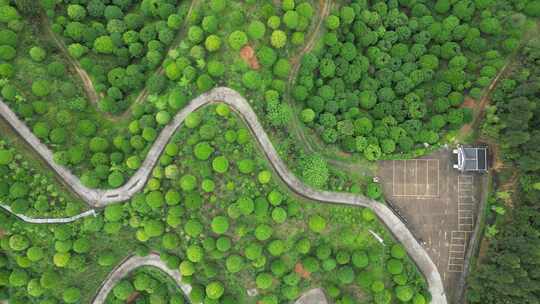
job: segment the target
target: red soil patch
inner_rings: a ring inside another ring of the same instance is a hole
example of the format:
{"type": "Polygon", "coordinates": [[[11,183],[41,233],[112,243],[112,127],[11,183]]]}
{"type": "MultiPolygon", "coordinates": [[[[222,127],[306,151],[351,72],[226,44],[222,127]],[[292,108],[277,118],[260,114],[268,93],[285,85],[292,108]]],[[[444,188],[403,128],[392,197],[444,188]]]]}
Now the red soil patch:
{"type": "Polygon", "coordinates": [[[240,51],[240,55],[243,60],[247,63],[248,63],[251,68],[255,70],[259,70],[260,69],[260,65],[256,56],[255,51],[252,46],[248,45],[245,45],[240,51]]]}
{"type": "Polygon", "coordinates": [[[295,267],[294,271],[298,274],[303,278],[305,279],[309,279],[311,273],[305,269],[301,263],[297,263],[295,266],[295,267]]]}
{"type": "Polygon", "coordinates": [[[466,97],[464,100],[463,104],[462,102],[462,107],[466,108],[470,108],[472,109],[476,108],[477,105],[475,100],[469,97],[466,97]]]}

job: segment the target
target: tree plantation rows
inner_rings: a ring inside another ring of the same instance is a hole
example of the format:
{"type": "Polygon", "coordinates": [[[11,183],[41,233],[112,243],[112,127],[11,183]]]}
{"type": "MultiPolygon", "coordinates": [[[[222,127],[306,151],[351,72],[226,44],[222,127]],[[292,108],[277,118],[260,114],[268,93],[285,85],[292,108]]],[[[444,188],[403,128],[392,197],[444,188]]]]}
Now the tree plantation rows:
{"type": "Polygon", "coordinates": [[[534,15],[539,13],[535,1],[485,1],[462,0],[458,1],[439,0],[435,1],[354,1],[334,12],[325,20],[326,30],[319,49],[303,57],[300,72],[292,92],[293,99],[303,107],[299,118],[317,133],[325,144],[339,146],[343,151],[362,154],[367,160],[375,160],[397,154],[412,155],[423,153],[421,144],[437,145],[450,139],[455,130],[471,120],[471,110],[463,105],[465,96],[477,100],[505,63],[505,58],[519,47],[526,21],[524,13],[534,15]]]}
{"type": "Polygon", "coordinates": [[[82,67],[90,73],[97,92],[101,95],[100,108],[105,111],[114,112],[125,110],[131,101],[146,85],[150,93],[160,93],[167,81],[164,76],[153,72],[159,67],[173,43],[183,23],[187,9],[187,5],[181,5],[179,1],[143,1],[139,3],[132,1],[117,1],[109,4],[104,1],[67,1],[66,5],[54,5],[54,1],[49,1],[46,14],[54,20],[52,30],[64,38],[69,54],[75,59],[79,60],[82,67]]]}

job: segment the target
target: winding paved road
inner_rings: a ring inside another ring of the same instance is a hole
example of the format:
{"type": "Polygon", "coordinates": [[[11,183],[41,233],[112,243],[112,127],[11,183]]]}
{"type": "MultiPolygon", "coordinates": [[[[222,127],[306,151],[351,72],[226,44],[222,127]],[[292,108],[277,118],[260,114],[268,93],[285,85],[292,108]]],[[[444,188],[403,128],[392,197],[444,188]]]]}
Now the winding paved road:
{"type": "Polygon", "coordinates": [[[98,292],[92,301],[92,304],[104,304],[108,295],[116,285],[119,282],[134,270],[140,267],[147,266],[154,267],[162,271],[174,280],[185,295],[188,296],[192,289],[191,285],[182,282],[181,275],[178,270],[172,270],[166,266],[166,265],[160,258],[159,254],[155,253],[152,253],[145,257],[135,256],[129,256],[117,265],[115,269],[111,271],[100,287],[98,292]]]}
{"type": "Polygon", "coordinates": [[[307,291],[293,304],[328,304],[328,302],[325,295],[323,290],[319,288],[318,288],[307,291]]]}
{"type": "Polygon", "coordinates": [[[447,304],[441,277],[436,266],[422,246],[418,243],[412,234],[401,220],[387,207],[383,204],[363,196],[349,193],[317,190],[302,183],[287,167],[278,154],[247,100],[234,90],[224,87],[218,87],[193,99],[183,110],[176,114],[174,118],[161,132],[151,148],[140,169],[120,188],[107,190],[101,189],[91,189],[83,185],[79,179],[66,168],[57,164],[53,160],[53,153],[32,132],[0,98],[0,114],[28,143],[73,190],[92,207],[99,208],[114,203],[126,201],[143,188],[167,143],[189,114],[206,105],[217,102],[222,102],[228,105],[240,115],[250,129],[268,160],[280,178],[296,193],[306,198],[320,202],[367,207],[372,209],[394,235],[398,241],[402,243],[427,280],[433,303],[438,304],[447,304]]]}
{"type": "MultiPolygon", "coordinates": [[[[91,302],[93,304],[104,304],[108,295],[120,281],[136,269],[141,267],[148,266],[157,268],[172,278],[188,299],[192,288],[191,284],[182,283],[182,277],[178,270],[170,270],[167,266],[160,258],[159,254],[155,253],[150,253],[149,255],[144,257],[136,256],[128,256],[115,267],[109,274],[105,280],[101,285],[96,295],[91,302]]],[[[328,304],[324,292],[319,288],[306,291],[294,304],[328,304]]]]}

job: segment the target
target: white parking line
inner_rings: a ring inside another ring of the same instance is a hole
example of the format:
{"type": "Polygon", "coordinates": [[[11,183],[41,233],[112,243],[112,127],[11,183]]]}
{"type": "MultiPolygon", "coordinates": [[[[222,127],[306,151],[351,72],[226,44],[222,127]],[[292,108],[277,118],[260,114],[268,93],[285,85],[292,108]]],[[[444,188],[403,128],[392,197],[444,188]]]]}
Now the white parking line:
{"type": "Polygon", "coordinates": [[[475,210],[474,187],[474,183],[473,176],[469,175],[458,175],[457,186],[458,190],[457,191],[458,202],[457,206],[458,224],[458,231],[451,231],[451,240],[449,249],[448,272],[462,272],[464,267],[464,262],[466,247],[467,244],[474,227],[474,214],[475,210]]]}
{"type": "Polygon", "coordinates": [[[396,193],[395,190],[395,183],[396,185],[395,180],[395,160],[393,160],[392,163],[392,194],[394,195],[396,193]]]}
{"type": "Polygon", "coordinates": [[[414,173],[415,177],[415,193],[418,194],[419,194],[418,185],[418,160],[415,159],[415,175],[414,173]]]}
{"type": "Polygon", "coordinates": [[[413,197],[419,199],[435,198],[439,197],[440,189],[439,177],[440,177],[439,159],[415,159],[413,160],[392,160],[392,196],[397,197],[413,197]],[[431,184],[429,171],[430,171],[431,164],[436,164],[437,177],[433,185],[431,184]],[[418,164],[420,160],[421,167],[422,169],[422,164],[425,163],[425,182],[421,178],[419,182],[420,173],[424,174],[424,170],[419,170],[418,164]],[[396,181],[396,175],[399,176],[403,175],[403,181],[396,181]],[[402,167],[396,166],[396,162],[404,163],[402,167]],[[432,186],[436,185],[436,189],[433,191],[432,186]],[[400,191],[399,187],[403,187],[404,188],[400,191]],[[411,164],[414,160],[414,166],[411,164]]]}

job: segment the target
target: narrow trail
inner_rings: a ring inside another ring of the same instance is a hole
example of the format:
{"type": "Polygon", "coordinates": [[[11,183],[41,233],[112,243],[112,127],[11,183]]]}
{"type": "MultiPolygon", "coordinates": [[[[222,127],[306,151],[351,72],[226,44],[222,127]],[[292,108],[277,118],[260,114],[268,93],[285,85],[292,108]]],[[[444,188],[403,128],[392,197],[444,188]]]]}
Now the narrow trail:
{"type": "Polygon", "coordinates": [[[479,102],[475,108],[476,112],[472,122],[464,126],[459,130],[458,141],[462,141],[469,135],[471,131],[477,129],[484,116],[486,107],[490,104],[491,99],[490,98],[493,92],[497,87],[501,79],[505,78],[511,71],[513,66],[516,62],[518,56],[523,47],[527,44],[528,41],[536,36],[540,28],[540,21],[538,21],[535,26],[527,30],[522,36],[519,47],[510,54],[507,59],[504,66],[499,71],[487,88],[481,98],[479,102]]]}
{"type": "MultiPolygon", "coordinates": [[[[70,55],[64,42],[53,31],[49,20],[46,15],[42,14],[41,18],[47,34],[50,37],[72,67],[82,82],[83,88],[90,102],[97,108],[100,97],[96,90],[94,85],[88,73],[82,67],[79,62],[70,55]]],[[[144,87],[129,107],[125,111],[118,115],[113,115],[109,113],[101,112],[109,121],[118,122],[129,119],[133,105],[143,103],[150,94],[147,87],[144,87]]],[[[193,0],[189,8],[182,26],[172,43],[165,53],[166,54],[180,42],[187,32],[187,25],[195,7],[199,4],[200,0],[193,0]]],[[[161,75],[164,73],[164,69],[161,64],[158,69],[154,73],[161,75]]]]}
{"type": "Polygon", "coordinates": [[[92,209],[71,217],[59,218],[32,218],[25,215],[14,213],[10,207],[6,205],[0,204],[0,209],[3,209],[8,212],[12,214],[21,220],[28,223],[35,224],[62,224],[74,222],[82,218],[90,216],[96,216],[97,214],[95,210],[96,209],[92,209]]]}
{"type": "Polygon", "coordinates": [[[318,18],[317,22],[314,27],[311,31],[308,39],[301,51],[290,59],[292,66],[292,70],[289,76],[288,82],[291,84],[293,83],[299,70],[302,57],[313,49],[321,34],[321,27],[324,22],[326,18],[329,14],[333,4],[332,0],[319,0],[319,11],[318,18]]]}
{"type": "Polygon", "coordinates": [[[306,185],[291,172],[280,157],[247,100],[234,90],[224,87],[220,87],[203,94],[194,99],[182,110],[173,119],[161,132],[151,148],[140,169],[120,188],[107,190],[101,189],[91,189],[84,186],[79,179],[66,168],[55,163],[51,152],[14,113],[0,98],[0,114],[35,150],[62,179],[84,200],[91,206],[95,208],[105,207],[110,204],[127,201],[143,188],[167,143],[189,114],[207,105],[217,102],[222,102],[230,106],[244,121],[266,157],[278,176],[291,190],[304,197],[318,202],[370,208],[402,244],[426,278],[434,304],[446,304],[447,302],[441,277],[436,266],[422,246],[417,241],[405,224],[384,204],[361,195],[349,193],[318,190],[306,185]]]}
{"type": "Polygon", "coordinates": [[[46,33],[60,50],[68,61],[76,73],[82,81],[83,88],[87,96],[91,103],[97,106],[99,101],[99,96],[88,73],[84,70],[77,60],[76,60],[70,55],[66,46],[62,40],[53,32],[49,19],[46,15],[42,14],[41,17],[46,33]]]}
{"type": "MultiPolygon", "coordinates": [[[[182,28],[179,32],[169,48],[167,50],[166,54],[180,43],[183,37],[185,37],[188,29],[188,24],[192,14],[195,8],[199,3],[200,0],[193,0],[189,8],[184,21],[182,28]]],[[[127,120],[130,116],[133,106],[142,103],[147,99],[150,94],[146,86],[138,95],[134,100],[130,106],[122,113],[118,116],[113,118],[114,121],[118,121],[127,120]]],[[[155,74],[160,75],[164,74],[164,69],[162,65],[155,71],[155,74]]]]}
{"type": "MultiPolygon", "coordinates": [[[[304,143],[303,145],[307,152],[313,153],[318,152],[319,149],[314,147],[312,139],[308,139],[304,130],[302,124],[299,120],[299,114],[296,110],[297,108],[291,95],[292,90],[298,75],[301,64],[301,60],[304,55],[312,51],[320,37],[322,33],[321,28],[326,18],[330,13],[333,6],[333,1],[329,0],[319,0],[319,13],[317,22],[314,27],[308,40],[303,49],[295,56],[291,58],[292,69],[288,79],[287,90],[285,98],[294,113],[294,115],[289,125],[297,138],[304,143]]],[[[358,173],[365,175],[371,173],[363,166],[355,162],[325,157],[329,164],[338,170],[356,174],[358,173]]]]}
{"type": "Polygon", "coordinates": [[[310,152],[315,152],[315,150],[310,143],[302,129],[302,125],[298,118],[299,114],[296,110],[297,108],[291,95],[291,92],[297,78],[303,56],[311,51],[314,47],[321,34],[321,28],[332,7],[333,1],[331,0],[319,0],[319,10],[318,19],[303,49],[295,56],[291,58],[292,69],[288,79],[286,94],[285,98],[294,113],[290,125],[294,134],[304,143],[304,147],[310,152]]]}
{"type": "Polygon", "coordinates": [[[479,102],[475,107],[476,112],[472,122],[464,126],[459,130],[459,134],[457,140],[458,142],[462,142],[470,133],[473,130],[477,129],[479,125],[483,118],[485,111],[486,107],[490,104],[490,98],[493,92],[497,87],[501,79],[506,76],[511,69],[515,59],[515,56],[511,56],[497,74],[484,93],[481,98],[479,102]]]}

